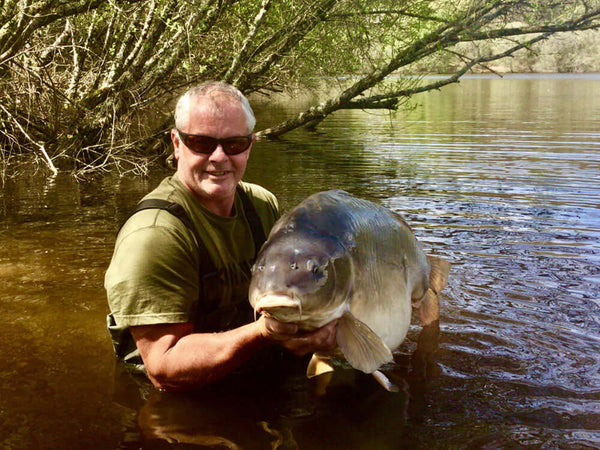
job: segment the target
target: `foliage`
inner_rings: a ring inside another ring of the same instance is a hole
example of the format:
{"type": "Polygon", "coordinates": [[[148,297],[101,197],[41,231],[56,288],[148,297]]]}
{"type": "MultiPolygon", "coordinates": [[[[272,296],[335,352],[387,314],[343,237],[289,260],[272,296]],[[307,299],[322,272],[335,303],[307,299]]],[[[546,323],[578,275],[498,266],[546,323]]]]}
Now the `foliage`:
{"type": "Polygon", "coordinates": [[[30,153],[53,171],[68,170],[80,175],[93,171],[113,169],[143,173],[149,163],[164,156],[173,99],[192,84],[208,79],[221,79],[234,84],[247,94],[268,95],[290,89],[307,89],[327,83],[332,96],[297,116],[258,132],[261,137],[275,137],[301,126],[315,126],[334,111],[345,108],[398,108],[409,96],[457,81],[464,73],[515,53],[558,32],[598,28],[600,12],[598,1],[500,0],[221,0],[110,0],[9,0],[0,2],[0,141],[3,164],[30,153]],[[419,64],[437,59],[448,61],[454,70],[447,78],[428,85],[407,77],[390,78],[391,73],[419,71],[419,64]],[[486,48],[484,52],[473,51],[473,45],[486,48]]]}

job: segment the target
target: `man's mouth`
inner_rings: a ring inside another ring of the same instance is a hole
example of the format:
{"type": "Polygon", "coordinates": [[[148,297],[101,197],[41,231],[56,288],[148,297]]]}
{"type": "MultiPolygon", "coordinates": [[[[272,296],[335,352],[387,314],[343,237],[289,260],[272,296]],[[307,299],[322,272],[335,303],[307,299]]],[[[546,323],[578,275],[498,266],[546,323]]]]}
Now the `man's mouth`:
{"type": "Polygon", "coordinates": [[[208,173],[209,175],[219,177],[224,176],[228,174],[228,171],[208,171],[208,173]]]}

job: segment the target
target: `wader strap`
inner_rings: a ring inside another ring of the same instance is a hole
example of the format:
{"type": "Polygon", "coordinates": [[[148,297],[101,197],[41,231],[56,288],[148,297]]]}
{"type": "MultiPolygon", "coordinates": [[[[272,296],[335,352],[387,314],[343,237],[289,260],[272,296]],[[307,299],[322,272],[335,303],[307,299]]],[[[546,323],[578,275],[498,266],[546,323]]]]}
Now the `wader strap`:
{"type": "Polygon", "coordinates": [[[123,223],[124,224],[131,216],[140,211],[148,209],[159,209],[167,211],[182,221],[187,228],[194,234],[198,247],[198,251],[200,255],[200,269],[201,279],[208,274],[213,274],[217,272],[216,266],[214,264],[202,240],[196,230],[189,216],[184,208],[180,204],[161,199],[146,199],[138,203],[134,209],[123,223]]]}
{"type": "Polygon", "coordinates": [[[246,218],[249,224],[252,233],[255,249],[255,260],[259,251],[266,239],[266,238],[262,224],[254,206],[246,192],[239,186],[237,186],[237,192],[241,199],[243,206],[246,218]]]}
{"type": "MultiPolygon", "coordinates": [[[[215,274],[217,270],[215,265],[203,242],[194,226],[192,221],[186,211],[180,204],[161,199],[147,199],[139,202],[131,213],[125,220],[123,224],[132,216],[137,212],[148,209],[160,209],[165,210],[181,220],[184,224],[194,235],[198,244],[198,251],[200,254],[200,274],[201,280],[207,276],[215,274]]],[[[245,215],[250,227],[255,247],[255,259],[266,238],[262,224],[254,206],[246,192],[238,185],[236,190],[241,199],[245,215]]]]}

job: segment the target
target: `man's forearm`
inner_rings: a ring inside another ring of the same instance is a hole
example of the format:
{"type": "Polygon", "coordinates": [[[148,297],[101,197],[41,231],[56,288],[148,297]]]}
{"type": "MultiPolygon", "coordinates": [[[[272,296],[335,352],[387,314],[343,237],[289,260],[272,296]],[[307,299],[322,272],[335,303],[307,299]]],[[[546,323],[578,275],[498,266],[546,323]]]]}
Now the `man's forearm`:
{"type": "MultiPolygon", "coordinates": [[[[184,390],[208,384],[230,373],[246,361],[259,349],[269,344],[270,340],[265,337],[260,324],[254,322],[235,329],[218,333],[188,333],[177,324],[161,325],[152,325],[145,327],[132,327],[132,332],[142,355],[149,378],[157,388],[171,391],[184,390]]],[[[188,324],[178,324],[182,326],[188,326],[188,324]]]]}
{"type": "Polygon", "coordinates": [[[257,321],[229,331],[217,333],[193,333],[193,323],[145,325],[129,327],[144,362],[149,378],[157,388],[174,391],[190,389],[208,384],[230,373],[250,358],[258,350],[268,345],[276,343],[298,355],[319,351],[328,352],[336,348],[336,320],[318,329],[311,332],[299,333],[297,324],[279,322],[273,318],[261,316],[257,321]]]}

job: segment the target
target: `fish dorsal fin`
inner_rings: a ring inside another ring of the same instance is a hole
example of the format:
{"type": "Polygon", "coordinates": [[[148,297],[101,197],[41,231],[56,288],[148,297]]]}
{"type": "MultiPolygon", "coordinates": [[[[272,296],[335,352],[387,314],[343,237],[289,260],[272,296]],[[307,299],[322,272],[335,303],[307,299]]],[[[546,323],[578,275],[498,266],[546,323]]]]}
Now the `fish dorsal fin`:
{"type": "Polygon", "coordinates": [[[337,326],[337,342],[345,358],[353,367],[366,373],[372,373],[378,369],[382,364],[390,362],[393,360],[391,351],[378,335],[374,332],[364,323],[355,318],[348,310],[338,321],[337,326]]]}
{"type": "Polygon", "coordinates": [[[322,374],[334,371],[334,368],[330,361],[330,358],[325,358],[317,354],[313,354],[308,366],[306,374],[309,379],[322,374]]]}
{"type": "Polygon", "coordinates": [[[439,294],[444,287],[446,286],[451,264],[447,261],[441,258],[429,255],[427,257],[430,267],[429,288],[437,294],[439,294]]]}

